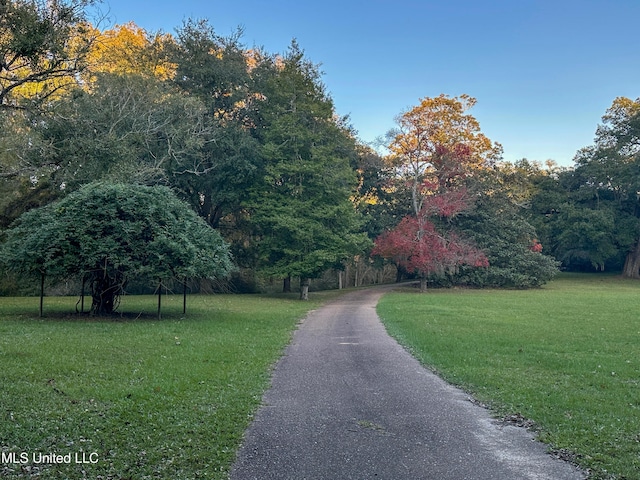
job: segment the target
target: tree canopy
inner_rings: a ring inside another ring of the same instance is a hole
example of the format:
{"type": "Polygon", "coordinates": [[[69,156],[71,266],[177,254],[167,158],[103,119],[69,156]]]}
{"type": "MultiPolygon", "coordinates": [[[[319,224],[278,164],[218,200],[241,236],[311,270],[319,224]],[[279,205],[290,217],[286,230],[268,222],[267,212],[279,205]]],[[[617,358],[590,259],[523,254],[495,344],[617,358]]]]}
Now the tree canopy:
{"type": "Polygon", "coordinates": [[[615,99],[602,118],[602,123],[597,128],[593,145],[583,148],[576,154],[574,167],[561,170],[548,175],[532,175],[535,192],[531,201],[530,219],[540,232],[551,253],[567,268],[575,270],[620,271],[628,278],[640,278],[640,201],[638,195],[640,187],[640,99],[634,100],[622,97],[615,99]]]}
{"type": "Polygon", "coordinates": [[[7,237],[2,250],[2,262],[10,269],[18,273],[33,276],[44,276],[59,280],[72,277],[86,278],[90,286],[93,300],[91,311],[96,314],[109,314],[115,310],[119,296],[124,293],[127,282],[133,278],[146,278],[151,280],[175,278],[182,280],[191,277],[224,277],[233,269],[228,247],[217,232],[212,229],[166,187],[158,186],[151,187],[129,184],[90,183],[60,200],[23,214],[6,233],[7,237]]]}
{"type": "Polygon", "coordinates": [[[418,215],[421,210],[424,198],[435,190],[446,190],[452,187],[452,183],[463,179],[475,169],[482,168],[499,159],[502,149],[500,145],[491,141],[481,132],[479,123],[472,115],[465,113],[475,105],[476,99],[465,94],[452,98],[443,94],[434,98],[423,98],[419,105],[405,112],[396,119],[397,128],[389,133],[391,140],[389,147],[391,154],[390,159],[398,171],[398,175],[405,179],[411,189],[414,215],[418,215]]]}
{"type": "Polygon", "coordinates": [[[76,83],[73,77],[86,67],[85,59],[94,39],[87,28],[85,8],[94,0],[61,0],[53,2],[42,0],[1,0],[0,5],[0,75],[0,109],[18,109],[38,107],[58,91],[76,83]]]}
{"type": "Polygon", "coordinates": [[[472,197],[469,193],[470,180],[474,172],[487,167],[499,153],[500,148],[481,133],[479,124],[473,116],[465,112],[475,104],[475,99],[465,95],[454,98],[443,95],[435,98],[423,98],[419,106],[405,112],[397,118],[398,130],[390,132],[389,160],[394,168],[392,180],[394,189],[400,191],[408,189],[411,203],[410,213],[402,218],[398,225],[381,234],[377,239],[373,253],[392,260],[400,267],[411,273],[419,274],[421,281],[421,290],[425,290],[427,279],[458,271],[459,266],[488,267],[487,257],[473,243],[456,232],[451,220],[460,213],[473,207],[472,197]]]}
{"type": "Polygon", "coordinates": [[[305,59],[302,52],[294,42],[280,64],[267,90],[267,100],[262,112],[262,122],[265,127],[262,137],[265,166],[264,175],[255,185],[246,204],[256,228],[255,232],[259,239],[258,252],[258,267],[271,274],[283,277],[300,276],[305,290],[308,285],[308,279],[316,277],[329,268],[340,266],[342,262],[364,250],[368,242],[360,227],[355,208],[350,198],[354,193],[357,179],[351,162],[356,156],[355,141],[350,131],[342,124],[335,121],[333,104],[318,81],[319,75],[316,67],[305,59]]]}

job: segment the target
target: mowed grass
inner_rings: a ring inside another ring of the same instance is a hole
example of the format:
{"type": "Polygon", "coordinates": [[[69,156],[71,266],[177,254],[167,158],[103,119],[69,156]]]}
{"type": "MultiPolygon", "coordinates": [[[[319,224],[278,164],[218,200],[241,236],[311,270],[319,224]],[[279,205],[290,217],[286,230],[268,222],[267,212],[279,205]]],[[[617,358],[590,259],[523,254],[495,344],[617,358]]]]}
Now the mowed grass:
{"type": "Polygon", "coordinates": [[[388,330],[422,362],[432,368],[448,381],[461,386],[495,411],[498,416],[531,419],[540,438],[558,451],[576,454],[575,460],[597,479],[640,479],[640,282],[620,279],[612,276],[564,275],[543,288],[525,291],[474,290],[433,290],[425,294],[405,292],[387,294],[378,305],[378,311],[388,330]]]}
{"type": "Polygon", "coordinates": [[[0,466],[0,478],[90,479],[174,479],[225,478],[243,434],[269,383],[270,369],[285,347],[299,319],[325,299],[324,294],[312,294],[312,302],[301,302],[290,297],[240,296],[221,295],[189,297],[187,315],[182,315],[182,296],[163,297],[162,321],[155,318],[156,299],[152,297],[123,297],[122,311],[142,314],[112,319],[94,319],[66,314],[74,311],[75,298],[45,298],[45,319],[37,318],[38,298],[0,298],[0,448],[4,456],[0,466]],[[61,463],[37,463],[38,455],[72,455],[70,465],[65,457],[61,463]],[[86,459],[89,463],[76,463],[76,452],[80,461],[86,459]]]}

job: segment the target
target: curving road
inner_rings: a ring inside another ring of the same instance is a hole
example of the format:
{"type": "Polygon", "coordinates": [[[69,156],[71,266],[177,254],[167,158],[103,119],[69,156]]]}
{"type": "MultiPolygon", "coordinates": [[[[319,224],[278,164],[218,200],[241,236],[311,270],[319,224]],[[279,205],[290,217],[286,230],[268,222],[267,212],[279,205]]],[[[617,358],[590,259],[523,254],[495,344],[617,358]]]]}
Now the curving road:
{"type": "Polygon", "coordinates": [[[271,389],[266,392],[263,403],[248,431],[231,474],[232,480],[307,479],[336,480],[351,479],[518,480],[583,480],[587,476],[571,465],[547,455],[545,446],[535,441],[527,430],[494,421],[486,410],[472,403],[465,393],[449,385],[424,368],[389,336],[377,317],[375,307],[385,288],[377,288],[353,292],[309,314],[300,326],[274,372],[271,389]]]}

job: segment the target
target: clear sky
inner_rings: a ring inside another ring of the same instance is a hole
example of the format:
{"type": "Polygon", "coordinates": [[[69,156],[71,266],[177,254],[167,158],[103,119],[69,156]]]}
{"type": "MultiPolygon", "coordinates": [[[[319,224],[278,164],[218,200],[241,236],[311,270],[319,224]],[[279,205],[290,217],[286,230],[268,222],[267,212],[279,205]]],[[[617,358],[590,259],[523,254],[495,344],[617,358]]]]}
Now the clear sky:
{"type": "Polygon", "coordinates": [[[394,126],[394,118],[423,99],[444,93],[453,97],[466,92],[479,101],[471,112],[478,120],[485,135],[504,146],[504,159],[556,160],[560,165],[570,165],[577,150],[592,143],[596,127],[616,96],[640,98],[640,0],[328,0],[308,3],[303,0],[152,0],[104,0],[100,8],[111,17],[105,26],[132,21],[146,30],[172,33],[188,18],[207,18],[218,34],[227,36],[241,26],[244,30],[243,43],[248,47],[261,46],[271,53],[284,53],[294,37],[312,62],[320,64],[324,82],[335,103],[338,115],[348,115],[363,142],[371,142],[394,126]]]}

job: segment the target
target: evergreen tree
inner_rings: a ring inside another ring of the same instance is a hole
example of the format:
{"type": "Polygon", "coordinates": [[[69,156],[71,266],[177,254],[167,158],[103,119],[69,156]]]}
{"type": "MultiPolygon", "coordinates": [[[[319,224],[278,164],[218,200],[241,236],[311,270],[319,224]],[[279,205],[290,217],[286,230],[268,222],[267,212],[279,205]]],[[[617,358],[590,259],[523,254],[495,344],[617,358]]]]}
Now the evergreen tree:
{"type": "Polygon", "coordinates": [[[266,99],[262,108],[263,127],[260,137],[266,164],[263,178],[252,189],[246,205],[255,228],[258,254],[258,266],[265,274],[286,278],[293,276],[300,277],[302,286],[301,297],[307,299],[309,279],[316,277],[328,268],[338,266],[345,260],[362,250],[367,243],[366,236],[360,233],[359,221],[351,198],[355,191],[356,175],[352,166],[356,153],[355,140],[344,122],[336,118],[332,102],[321,83],[317,67],[305,59],[303,53],[294,42],[284,58],[277,65],[277,73],[272,76],[265,92],[266,99]]]}

